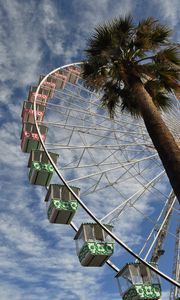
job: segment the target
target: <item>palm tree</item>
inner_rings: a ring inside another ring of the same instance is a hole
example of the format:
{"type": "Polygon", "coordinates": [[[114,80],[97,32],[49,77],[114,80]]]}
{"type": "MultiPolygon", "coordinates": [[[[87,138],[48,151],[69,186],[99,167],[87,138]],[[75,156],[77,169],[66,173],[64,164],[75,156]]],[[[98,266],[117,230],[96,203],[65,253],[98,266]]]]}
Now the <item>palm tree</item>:
{"type": "Polygon", "coordinates": [[[133,117],[142,117],[144,121],[146,128],[159,155],[175,194],[180,202],[180,150],[174,138],[161,117],[161,110],[164,110],[172,104],[171,93],[179,93],[179,70],[180,62],[178,52],[179,46],[170,42],[171,30],[166,26],[162,25],[151,17],[141,21],[136,27],[131,16],[125,16],[127,17],[115,19],[108,23],[98,26],[93,34],[89,39],[86,51],[86,60],[83,65],[83,76],[86,86],[90,89],[97,92],[102,92],[102,97],[101,102],[103,107],[107,108],[112,119],[116,113],[117,106],[123,111],[128,111],[133,117]]]}

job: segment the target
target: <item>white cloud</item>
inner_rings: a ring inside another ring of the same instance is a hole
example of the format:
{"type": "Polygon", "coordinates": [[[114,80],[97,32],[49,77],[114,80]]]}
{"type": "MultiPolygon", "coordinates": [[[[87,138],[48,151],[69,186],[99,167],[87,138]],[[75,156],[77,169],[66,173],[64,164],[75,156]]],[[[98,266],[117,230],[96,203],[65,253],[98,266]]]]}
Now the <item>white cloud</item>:
{"type": "Polygon", "coordinates": [[[65,41],[68,30],[67,24],[63,15],[64,14],[60,15],[61,12],[58,13],[57,7],[56,7],[55,3],[46,0],[42,2],[41,10],[42,30],[43,37],[45,42],[49,48],[50,52],[51,50],[51,55],[56,54],[54,55],[59,55],[59,56],[63,54],[65,50],[64,47],[64,41],[65,41]]]}
{"type": "MultiPolygon", "coordinates": [[[[44,201],[46,190],[40,187],[30,185],[28,181],[28,170],[26,166],[29,155],[20,152],[21,112],[21,103],[24,99],[25,91],[32,82],[37,82],[39,74],[60,64],[68,63],[72,60],[80,60],[89,34],[96,24],[109,20],[113,17],[132,11],[135,7],[134,1],[104,1],[88,1],[73,0],[70,9],[74,12],[70,15],[60,4],[56,6],[54,1],[30,1],[26,2],[8,0],[5,2],[1,1],[1,9],[0,18],[2,26],[0,32],[1,84],[1,100],[6,108],[1,114],[2,124],[0,131],[1,141],[0,153],[1,171],[1,186],[0,237],[1,242],[0,251],[1,281],[0,298],[4,300],[11,298],[15,300],[25,299],[29,300],[64,299],[71,300],[119,299],[114,281],[114,272],[105,267],[97,269],[81,267],[75,252],[74,233],[69,226],[61,226],[49,224],[46,214],[46,209],[44,201]]],[[[99,192],[82,198],[98,217],[101,217],[117,205],[117,199],[124,199],[139,187],[136,180],[122,181],[122,186],[99,192]]],[[[142,242],[142,223],[142,216],[136,212],[133,208],[129,208],[125,214],[121,216],[115,229],[119,236],[135,248],[142,242]]],[[[169,9],[169,5],[167,1],[162,2],[164,14],[172,25],[177,26],[175,3],[173,10],[169,9]]],[[[145,197],[143,203],[138,202],[138,207],[144,214],[153,212],[148,197],[145,197]]],[[[87,216],[80,208],[74,220],[78,226],[83,220],[87,222],[87,216]]],[[[121,260],[122,250],[117,247],[113,258],[122,266],[125,260],[121,260]]],[[[119,171],[110,175],[108,180],[115,181],[119,171]]],[[[65,160],[68,152],[63,150],[59,161],[65,160]]],[[[82,190],[87,188],[92,181],[84,181],[82,190]]],[[[159,199],[158,194],[153,195],[153,203],[157,204],[159,199]]],[[[83,169],[78,173],[82,176],[87,174],[87,169],[83,169]]],[[[157,186],[164,193],[168,192],[162,186],[157,186]]],[[[167,292],[163,294],[164,300],[168,299],[167,292]]],[[[92,151],[96,161],[100,158],[92,151]]],[[[72,151],[68,151],[70,162],[72,151]]],[[[93,143],[94,138],[89,138],[89,142],[93,143]]],[[[155,176],[152,169],[150,176],[155,176]]],[[[79,141],[76,136],[73,142],[79,141]]],[[[115,157],[111,157],[110,161],[114,161],[115,157]]],[[[98,186],[103,187],[103,181],[98,186]]],[[[148,177],[145,171],[143,176],[148,177]]],[[[107,156],[102,151],[102,156],[107,156]]],[[[76,177],[77,170],[73,173],[76,177]]],[[[143,166],[138,166],[142,170],[143,166]]],[[[76,153],[76,157],[80,154],[76,153]]]]}
{"type": "Polygon", "coordinates": [[[38,67],[42,57],[42,50],[40,50],[40,39],[38,42],[37,32],[37,28],[35,31],[35,27],[39,24],[33,23],[33,14],[36,7],[31,6],[32,2],[22,4],[18,1],[6,1],[6,3],[1,3],[2,7],[0,18],[3,25],[0,33],[1,47],[0,45],[1,58],[3,63],[1,66],[1,80],[4,81],[8,80],[12,80],[13,86],[20,87],[25,86],[33,80],[38,71],[38,67]]]}
{"type": "Polygon", "coordinates": [[[162,294],[162,300],[169,300],[170,298],[169,299],[170,295],[170,291],[163,291],[162,294]]]}
{"type": "Polygon", "coordinates": [[[167,0],[163,1],[164,0],[160,0],[158,3],[160,8],[161,8],[161,12],[164,19],[164,21],[168,22],[169,24],[170,25],[174,27],[179,24],[179,16],[180,10],[179,1],[177,0],[172,0],[171,2],[167,0]]]}

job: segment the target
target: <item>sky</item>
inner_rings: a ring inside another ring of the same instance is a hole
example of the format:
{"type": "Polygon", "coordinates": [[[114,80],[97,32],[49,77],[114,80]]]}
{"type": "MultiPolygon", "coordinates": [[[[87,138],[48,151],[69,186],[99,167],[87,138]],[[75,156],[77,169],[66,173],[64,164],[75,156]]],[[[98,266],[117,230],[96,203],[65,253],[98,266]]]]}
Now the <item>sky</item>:
{"type": "MultiPolygon", "coordinates": [[[[0,74],[1,88],[0,101],[1,105],[0,118],[0,153],[1,174],[0,247],[0,299],[5,300],[9,299],[18,300],[25,299],[30,300],[63,299],[70,300],[121,299],[118,290],[114,277],[116,273],[106,265],[101,268],[86,269],[80,266],[75,252],[74,231],[68,226],[49,225],[46,215],[46,209],[43,202],[44,192],[41,188],[29,186],[27,173],[27,154],[22,153],[20,149],[20,135],[22,127],[21,114],[23,101],[27,99],[29,87],[37,82],[40,74],[47,74],[52,70],[63,65],[80,61],[84,58],[84,51],[87,40],[96,25],[116,17],[131,13],[137,23],[143,17],[153,16],[173,29],[173,41],[178,43],[180,38],[178,30],[179,26],[180,5],[178,0],[128,0],[124,1],[118,0],[93,0],[89,1],[83,0],[54,0],[50,1],[46,0],[0,0],[0,74]]],[[[122,233],[125,237],[133,230],[138,234],[142,225],[138,219],[133,223],[124,218],[125,222],[122,233]]],[[[114,261],[121,268],[126,261],[126,254],[118,248],[115,253],[114,261]]],[[[169,299],[169,287],[165,282],[162,300],[169,299]]],[[[140,206],[144,212],[152,208],[148,201],[140,206]]],[[[101,208],[101,202],[94,206],[95,213],[101,208]]],[[[162,268],[166,271],[167,261],[163,261],[162,268]]],[[[173,245],[167,245],[169,252],[173,245]]],[[[89,205],[93,207],[95,199],[89,205]]],[[[63,157],[67,155],[63,152],[63,157]]]]}

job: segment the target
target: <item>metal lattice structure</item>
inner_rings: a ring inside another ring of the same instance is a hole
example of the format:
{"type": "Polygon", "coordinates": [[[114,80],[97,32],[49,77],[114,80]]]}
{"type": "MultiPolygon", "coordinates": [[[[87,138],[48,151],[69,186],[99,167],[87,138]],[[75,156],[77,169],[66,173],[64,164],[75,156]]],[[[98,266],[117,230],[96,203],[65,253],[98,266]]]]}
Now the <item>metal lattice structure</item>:
{"type": "MultiPolygon", "coordinates": [[[[172,274],[173,274],[173,278],[178,282],[180,282],[180,225],[178,224],[176,232],[176,237],[174,253],[173,271],[172,274]]],[[[176,299],[176,300],[180,299],[180,290],[177,286],[171,285],[170,294],[170,300],[172,300],[176,299]]]]}
{"type": "MultiPolygon", "coordinates": [[[[28,100],[23,107],[22,118],[24,123],[34,122],[34,126],[23,125],[22,136],[22,151],[31,152],[28,166],[30,170],[29,176],[31,184],[39,184],[48,188],[50,184],[56,183],[59,177],[61,181],[70,192],[80,205],[82,209],[78,209],[65,217],[57,214],[57,209],[68,210],[71,204],[55,199],[48,210],[48,218],[52,224],[58,218],[59,222],[70,223],[72,217],[71,226],[78,232],[79,221],[86,222],[92,219],[96,223],[119,244],[137,259],[166,279],[178,286],[177,282],[171,278],[171,271],[166,275],[148,262],[154,253],[152,260],[159,259],[159,254],[165,237],[176,239],[176,234],[169,222],[178,215],[177,203],[161,162],[141,119],[134,119],[129,115],[117,111],[115,119],[111,120],[106,112],[100,105],[101,96],[86,89],[81,78],[81,62],[59,68],[53,71],[46,76],[40,76],[38,86],[30,88],[28,100]],[[104,224],[113,224],[115,233],[110,232],[104,224]],[[80,197],[74,192],[73,185],[81,190],[80,197]]],[[[180,126],[179,122],[180,110],[179,102],[174,97],[172,109],[162,116],[177,141],[180,137],[180,126]]],[[[119,268],[108,259],[107,263],[118,273],[119,268]]]]}

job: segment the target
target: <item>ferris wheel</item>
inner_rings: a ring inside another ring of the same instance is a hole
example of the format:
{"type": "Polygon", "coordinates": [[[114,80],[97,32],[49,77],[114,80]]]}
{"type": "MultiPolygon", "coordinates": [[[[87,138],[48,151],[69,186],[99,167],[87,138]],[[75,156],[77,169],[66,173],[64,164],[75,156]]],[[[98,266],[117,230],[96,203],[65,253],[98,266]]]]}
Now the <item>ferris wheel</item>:
{"type": "MultiPolygon", "coordinates": [[[[23,127],[21,137],[21,147],[23,152],[30,153],[28,165],[30,183],[43,186],[47,189],[45,199],[47,210],[47,217],[51,223],[70,224],[76,232],[75,238],[78,258],[82,266],[101,266],[106,262],[117,273],[117,277],[120,283],[120,292],[123,300],[139,296],[139,299],[161,299],[161,289],[159,281],[159,275],[170,281],[176,288],[176,299],[179,295],[179,271],[176,272],[176,276],[172,277],[174,254],[167,248],[174,242],[177,246],[177,229],[179,225],[179,217],[178,204],[158,155],[150,139],[142,120],[133,118],[127,114],[117,110],[114,120],[109,118],[107,111],[102,108],[100,104],[101,95],[88,90],[85,86],[81,77],[81,63],[77,63],[58,68],[45,76],[40,76],[38,85],[30,88],[28,98],[24,103],[22,113],[23,127]],[[132,255],[131,260],[124,265],[118,266],[113,262],[113,256],[121,256],[121,252],[114,250],[117,243],[132,255]],[[160,269],[158,264],[167,254],[172,263],[165,271],[160,269]]],[[[180,104],[174,96],[172,108],[162,115],[165,121],[178,143],[180,138],[180,104]]],[[[179,256],[176,260],[176,266],[179,270],[180,263],[179,256]]],[[[171,296],[175,296],[171,288],[171,296]]]]}

